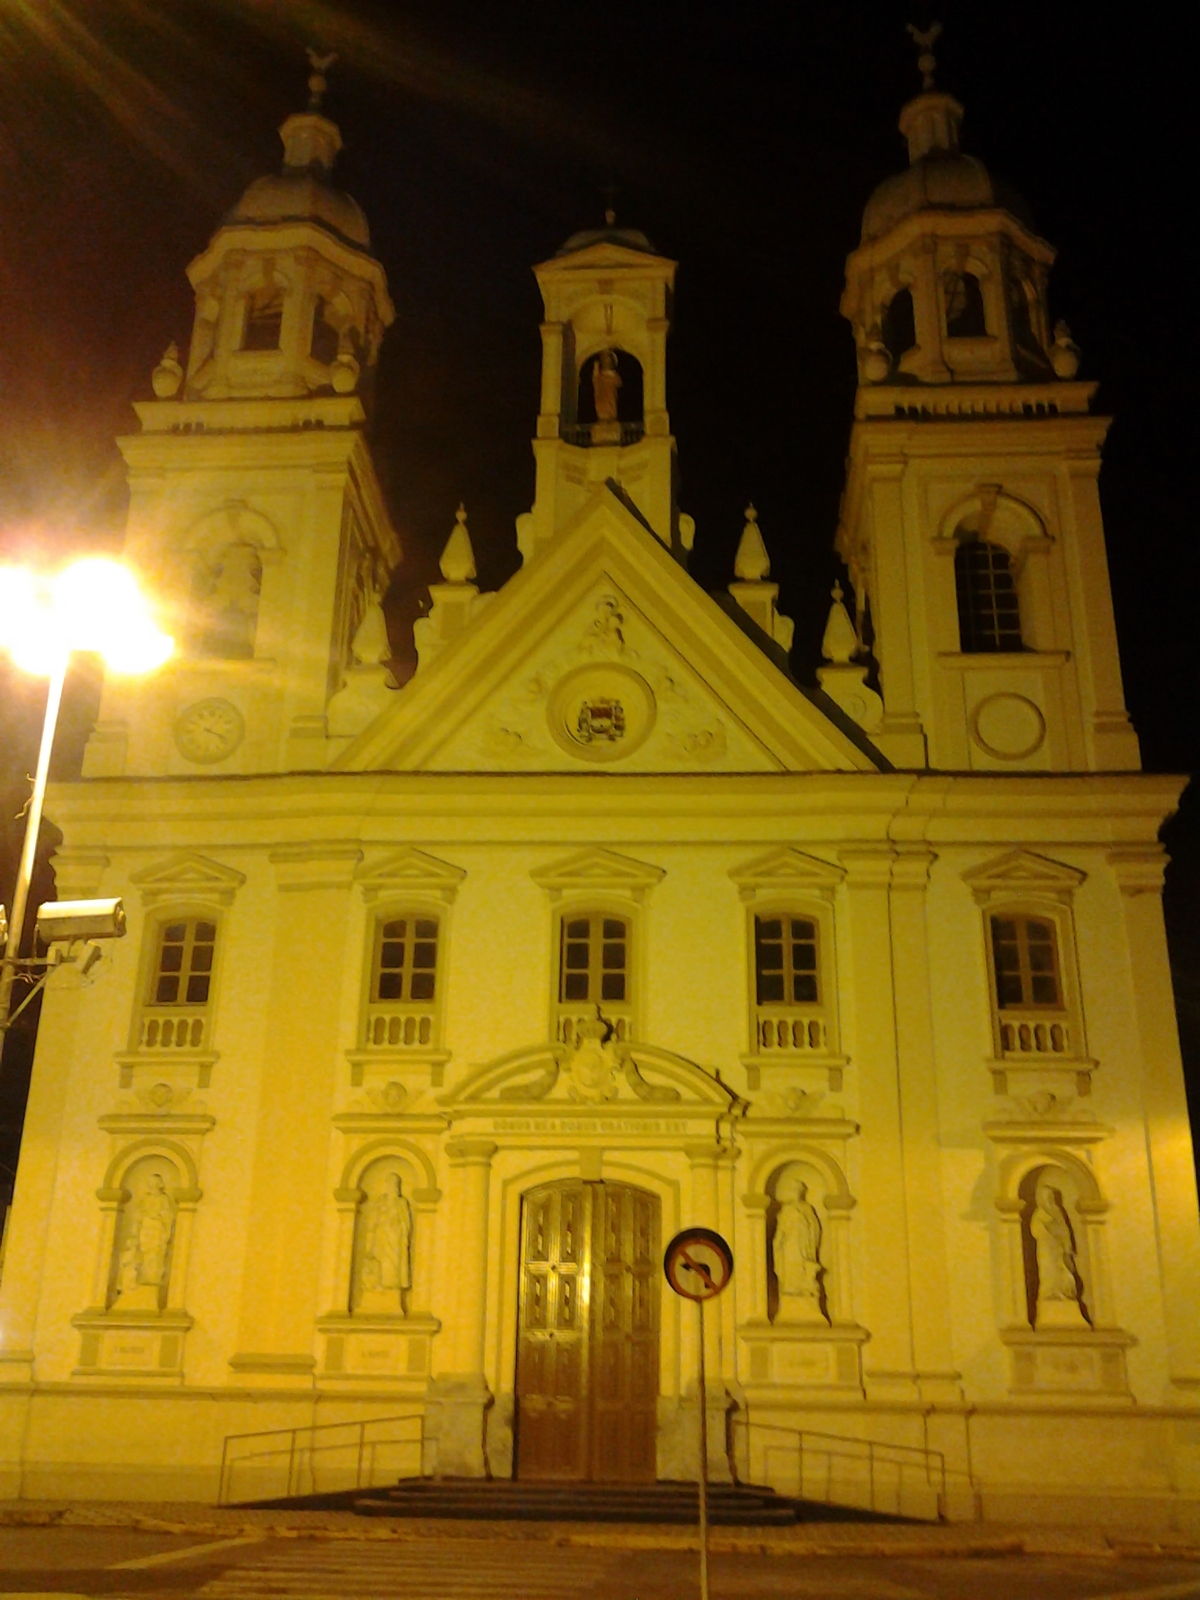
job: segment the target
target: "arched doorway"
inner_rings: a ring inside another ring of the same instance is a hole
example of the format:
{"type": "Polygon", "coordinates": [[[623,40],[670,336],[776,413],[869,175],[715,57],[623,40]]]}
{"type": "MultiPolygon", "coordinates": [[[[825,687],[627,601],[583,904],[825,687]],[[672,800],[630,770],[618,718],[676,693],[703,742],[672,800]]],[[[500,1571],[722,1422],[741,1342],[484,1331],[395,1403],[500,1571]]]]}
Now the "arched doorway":
{"type": "Polygon", "coordinates": [[[656,1476],[657,1397],[659,1384],[660,1204],[655,1195],[628,1184],[571,1179],[534,1188],[523,1197],[516,1391],[516,1476],[529,1479],[652,1483],[656,1476]]]}

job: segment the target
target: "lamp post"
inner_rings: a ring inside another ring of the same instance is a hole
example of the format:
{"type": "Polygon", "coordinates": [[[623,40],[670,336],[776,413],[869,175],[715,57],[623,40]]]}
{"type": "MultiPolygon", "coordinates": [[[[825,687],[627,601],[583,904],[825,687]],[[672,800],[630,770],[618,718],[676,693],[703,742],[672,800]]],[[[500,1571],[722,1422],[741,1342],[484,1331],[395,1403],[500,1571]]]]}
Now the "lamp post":
{"type": "Polygon", "coordinates": [[[51,757],[68,666],[73,651],[99,652],[110,670],[125,673],[144,673],[168,660],[175,642],[159,629],[131,573],[118,562],[102,558],[84,558],[47,580],[21,569],[0,568],[0,648],[6,648],[18,668],[49,680],[38,755],[0,973],[0,1060],[9,1027],[12,992],[21,963],[20,952],[51,757]]]}

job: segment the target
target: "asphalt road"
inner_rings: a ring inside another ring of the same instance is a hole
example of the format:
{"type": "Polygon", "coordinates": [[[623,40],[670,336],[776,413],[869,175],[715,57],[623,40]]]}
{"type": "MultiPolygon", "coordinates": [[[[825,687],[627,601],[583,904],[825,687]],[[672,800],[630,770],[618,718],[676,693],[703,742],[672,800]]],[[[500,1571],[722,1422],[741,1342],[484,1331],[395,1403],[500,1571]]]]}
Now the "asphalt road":
{"type": "MultiPolygon", "coordinates": [[[[473,1600],[691,1600],[699,1594],[695,1553],[564,1547],[545,1542],[443,1538],[387,1543],[264,1538],[219,1539],[155,1534],[135,1530],[51,1527],[0,1529],[0,1600],[9,1595],[184,1597],[212,1600],[473,1600]]],[[[713,1555],[711,1567],[711,1600],[968,1600],[1200,1600],[1200,1562],[1022,1556],[991,1558],[912,1558],[713,1555]]]]}

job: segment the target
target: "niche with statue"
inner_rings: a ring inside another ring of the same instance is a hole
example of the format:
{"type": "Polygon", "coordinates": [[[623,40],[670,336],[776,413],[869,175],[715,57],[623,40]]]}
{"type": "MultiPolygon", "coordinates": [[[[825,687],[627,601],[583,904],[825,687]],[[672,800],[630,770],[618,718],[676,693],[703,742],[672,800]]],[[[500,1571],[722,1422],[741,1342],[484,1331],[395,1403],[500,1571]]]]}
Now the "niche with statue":
{"type": "Polygon", "coordinates": [[[388,1156],[371,1163],[360,1179],[362,1194],[355,1221],[350,1310],[356,1314],[404,1316],[412,1286],[413,1212],[409,1196],[415,1184],[411,1166],[400,1157],[388,1156]]]}
{"type": "Polygon", "coordinates": [[[796,1158],[779,1161],[769,1170],[761,1192],[744,1196],[755,1241],[752,1286],[753,1314],[738,1330],[747,1352],[749,1384],[861,1391],[861,1347],[869,1335],[848,1315],[851,1301],[846,1229],[853,1206],[841,1169],[825,1154],[807,1157],[797,1152],[796,1158]]]}
{"type": "Polygon", "coordinates": [[[197,1186],[194,1156],[176,1141],[166,1140],[157,1149],[135,1148],[114,1161],[105,1185],[96,1192],[101,1203],[102,1230],[92,1306],[71,1319],[82,1335],[77,1376],[101,1375],[181,1380],[184,1337],[194,1321],[182,1307],[194,1214],[201,1195],[197,1186]]]}
{"type": "Polygon", "coordinates": [[[1000,1333],[1011,1354],[1011,1385],[1013,1392],[1059,1398],[1101,1396],[1129,1403],[1125,1351],[1135,1340],[1114,1324],[1107,1301],[1100,1226],[1107,1208],[1089,1165],[1066,1153],[1056,1159],[1025,1160],[1008,1168],[998,1206],[1008,1231],[1010,1268],[1013,1276],[1013,1323],[1000,1333]]]}
{"type": "Polygon", "coordinates": [[[335,1288],[339,1309],[318,1319],[318,1331],[323,1337],[322,1379],[350,1386],[367,1381],[389,1381],[419,1389],[428,1375],[432,1341],[441,1324],[427,1312],[429,1255],[440,1193],[432,1184],[433,1171],[427,1157],[403,1140],[394,1145],[365,1150],[350,1162],[342,1187],[334,1192],[339,1214],[335,1288]]]}
{"type": "Polygon", "coordinates": [[[150,1155],[134,1163],[125,1175],[124,1184],[128,1197],[121,1208],[115,1234],[110,1281],[109,1306],[116,1311],[162,1311],[167,1303],[176,1218],[176,1204],[173,1195],[181,1183],[175,1166],[161,1155],[150,1155]]]}

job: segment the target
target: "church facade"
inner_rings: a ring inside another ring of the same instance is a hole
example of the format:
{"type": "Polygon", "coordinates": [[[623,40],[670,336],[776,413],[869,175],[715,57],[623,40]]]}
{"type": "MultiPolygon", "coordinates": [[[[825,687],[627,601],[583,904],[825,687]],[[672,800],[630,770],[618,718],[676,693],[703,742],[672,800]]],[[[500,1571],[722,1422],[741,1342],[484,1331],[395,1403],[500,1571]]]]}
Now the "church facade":
{"type": "Polygon", "coordinates": [[[1051,250],[1014,199],[959,147],[960,105],[929,87],[902,112],[911,164],[872,196],[844,290],[860,370],[838,542],[854,603],[835,590],[818,688],[794,682],[764,535],[750,512],[727,594],[709,596],[687,574],[694,523],[678,506],[665,365],[675,264],[615,223],[575,237],[536,270],[545,306],[534,506],[516,520],[523,567],[496,595],[479,592],[465,514],[450,533],[410,682],[394,687],[380,597],[401,553],[372,465],[360,392],[393,311],[361,211],[331,183],[339,133],[321,111],[319,77],[310,109],[283,124],[284,171],[254,183],[189,269],[197,310],[186,366],[170,348],[123,450],[132,487],[127,552],[176,619],[177,658],[151,679],[109,682],[80,780],[53,789],[58,896],[121,895],[130,933],[86,979],[64,965],[46,993],[0,1298],[0,1477],[4,1494],[179,1499],[276,1493],[291,1428],[323,1487],[346,1481],[358,1436],[385,1472],[630,1482],[695,1476],[699,1318],[662,1283],[662,1246],[683,1225],[716,1227],[734,1248],[733,1283],[706,1315],[710,1473],[862,1502],[869,1471],[897,1509],[967,1518],[1185,1517],[1200,1491],[1200,1223],[1162,917],[1160,829],[1183,783],[1144,773],[1123,700],[1097,484],[1104,429],[1069,333],[1047,316],[1051,250]]]}

